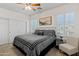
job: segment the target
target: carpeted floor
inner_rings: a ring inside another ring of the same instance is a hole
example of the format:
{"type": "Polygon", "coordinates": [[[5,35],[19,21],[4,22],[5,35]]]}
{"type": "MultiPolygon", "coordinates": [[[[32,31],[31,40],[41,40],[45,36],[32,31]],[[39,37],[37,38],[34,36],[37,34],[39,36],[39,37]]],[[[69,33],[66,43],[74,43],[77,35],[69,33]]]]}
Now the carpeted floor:
{"type": "MultiPolygon", "coordinates": [[[[4,44],[6,45],[1,45],[0,48],[0,56],[24,56],[24,54],[22,53],[15,47],[11,44],[4,44]]],[[[58,49],[54,48],[50,49],[50,51],[45,55],[48,56],[65,56],[65,54],[61,53],[58,49]]]]}

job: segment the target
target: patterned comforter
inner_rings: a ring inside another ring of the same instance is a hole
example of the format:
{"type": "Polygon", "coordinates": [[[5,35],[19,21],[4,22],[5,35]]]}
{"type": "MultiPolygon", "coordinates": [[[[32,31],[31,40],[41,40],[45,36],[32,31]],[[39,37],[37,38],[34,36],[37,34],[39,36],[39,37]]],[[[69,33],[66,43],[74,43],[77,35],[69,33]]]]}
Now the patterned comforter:
{"type": "Polygon", "coordinates": [[[23,34],[25,35],[20,35],[15,37],[14,41],[14,45],[15,45],[21,48],[27,55],[31,56],[40,55],[41,51],[51,44],[53,41],[54,43],[55,37],[53,36],[45,36],[32,34],[23,34]]]}

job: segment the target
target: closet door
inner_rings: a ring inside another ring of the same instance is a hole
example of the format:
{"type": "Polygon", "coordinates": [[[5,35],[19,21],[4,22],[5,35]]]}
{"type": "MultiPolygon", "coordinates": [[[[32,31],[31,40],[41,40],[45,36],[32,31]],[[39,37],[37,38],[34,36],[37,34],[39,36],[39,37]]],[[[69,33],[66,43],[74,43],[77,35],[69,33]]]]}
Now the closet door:
{"type": "Polygon", "coordinates": [[[26,22],[18,20],[9,20],[9,34],[10,38],[9,43],[12,43],[15,37],[15,36],[25,34],[26,32],[26,22]]]}
{"type": "Polygon", "coordinates": [[[8,20],[4,19],[0,19],[0,45],[3,44],[8,43],[9,38],[8,33],[8,20]]]}

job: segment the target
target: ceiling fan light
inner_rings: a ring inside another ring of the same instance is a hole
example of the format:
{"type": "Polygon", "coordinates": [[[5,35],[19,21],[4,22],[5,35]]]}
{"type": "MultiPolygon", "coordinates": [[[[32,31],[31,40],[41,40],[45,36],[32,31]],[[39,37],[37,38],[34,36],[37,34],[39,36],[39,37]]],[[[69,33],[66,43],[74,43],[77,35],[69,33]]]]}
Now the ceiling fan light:
{"type": "Polygon", "coordinates": [[[28,9],[31,10],[31,8],[32,7],[28,6],[28,9]]]}
{"type": "Polygon", "coordinates": [[[25,7],[26,10],[29,8],[25,7]]]}
{"type": "Polygon", "coordinates": [[[31,10],[31,7],[30,6],[26,6],[25,9],[27,10],[31,10]]]}

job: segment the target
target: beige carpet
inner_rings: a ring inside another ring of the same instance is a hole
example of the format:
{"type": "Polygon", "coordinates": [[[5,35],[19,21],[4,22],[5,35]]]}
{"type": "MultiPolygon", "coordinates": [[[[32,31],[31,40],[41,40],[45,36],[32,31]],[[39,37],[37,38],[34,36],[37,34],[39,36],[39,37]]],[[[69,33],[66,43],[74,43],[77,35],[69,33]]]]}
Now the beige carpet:
{"type": "MultiPolygon", "coordinates": [[[[0,48],[0,56],[24,56],[24,54],[23,54],[15,47],[11,44],[4,44],[6,45],[1,45],[0,48]]],[[[65,56],[65,54],[61,53],[58,49],[54,48],[53,48],[45,55],[48,56],[65,56]]]]}

